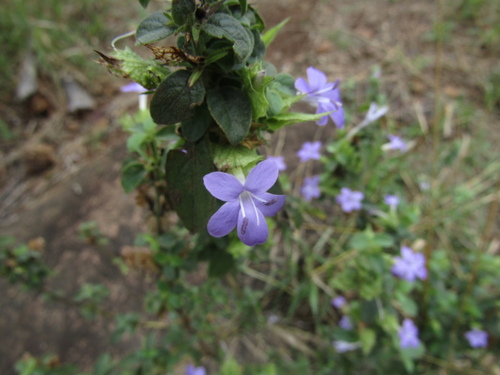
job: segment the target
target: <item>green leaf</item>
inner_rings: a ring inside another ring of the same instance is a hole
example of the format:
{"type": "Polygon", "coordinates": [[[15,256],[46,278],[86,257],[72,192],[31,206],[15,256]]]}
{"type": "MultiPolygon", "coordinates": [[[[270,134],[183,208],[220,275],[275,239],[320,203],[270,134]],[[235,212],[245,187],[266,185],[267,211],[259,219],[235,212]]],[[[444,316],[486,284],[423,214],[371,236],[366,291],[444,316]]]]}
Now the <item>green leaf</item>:
{"type": "Polygon", "coordinates": [[[254,64],[250,69],[243,69],[239,71],[243,79],[244,89],[248,94],[252,105],[252,117],[254,121],[258,121],[261,118],[266,116],[269,105],[265,93],[269,84],[273,81],[273,77],[267,76],[265,71],[262,68],[262,64],[254,64]]]}
{"type": "Polygon", "coordinates": [[[402,349],[400,350],[401,358],[407,371],[410,373],[414,372],[414,365],[415,365],[413,360],[421,358],[425,353],[425,347],[424,347],[421,342],[418,347],[414,348],[408,348],[402,349]]]}
{"type": "Polygon", "coordinates": [[[172,17],[175,23],[180,26],[184,25],[189,17],[189,16],[194,15],[196,8],[195,0],[173,0],[172,3],[172,10],[171,8],[172,17]]]}
{"type": "Polygon", "coordinates": [[[418,307],[415,301],[410,297],[404,293],[399,291],[395,293],[395,297],[398,302],[399,302],[402,309],[405,313],[407,315],[411,317],[415,317],[416,316],[418,311],[418,307]]]}
{"type": "Polygon", "coordinates": [[[252,63],[256,61],[261,61],[264,57],[266,49],[266,47],[264,43],[261,38],[260,34],[258,30],[252,29],[251,31],[253,38],[254,42],[254,46],[249,62],[252,63]]]}
{"type": "Polygon", "coordinates": [[[191,118],[194,114],[194,108],[202,103],[205,96],[205,89],[201,80],[197,80],[193,86],[189,87],[190,72],[186,70],[178,70],[166,78],[157,89],[152,99],[150,107],[151,115],[154,121],[159,124],[174,124],[191,118]]]}
{"type": "Polygon", "coordinates": [[[219,90],[211,90],[207,92],[207,101],[208,107],[213,118],[223,131],[232,145],[237,144],[243,141],[248,133],[252,119],[252,109],[250,100],[245,92],[236,88],[231,87],[227,87],[219,90]]]}
{"type": "Polygon", "coordinates": [[[276,75],[273,83],[273,87],[277,90],[286,95],[301,100],[303,96],[301,95],[297,97],[296,92],[294,85],[295,85],[295,78],[290,75],[281,73],[276,75]]]}
{"type": "Polygon", "coordinates": [[[156,12],[151,15],[142,21],[139,26],[136,33],[136,39],[138,43],[145,44],[154,43],[167,37],[171,35],[175,32],[176,28],[170,25],[168,25],[169,21],[163,12],[156,12]]]}
{"type": "Polygon", "coordinates": [[[262,35],[262,39],[266,47],[268,47],[272,42],[275,38],[278,33],[286,24],[289,20],[289,18],[287,18],[277,25],[268,30],[267,32],[262,35]]]}
{"type": "Polygon", "coordinates": [[[313,315],[317,315],[318,314],[319,302],[319,296],[318,287],[313,283],[311,283],[309,293],[309,302],[313,315]]]}
{"type": "Polygon", "coordinates": [[[220,370],[219,375],[241,375],[242,373],[241,367],[239,365],[232,357],[229,357],[225,359],[223,364],[222,365],[220,370]]]}
{"type": "Polygon", "coordinates": [[[219,251],[212,253],[209,263],[208,274],[211,277],[221,277],[223,276],[235,267],[236,263],[234,257],[229,253],[225,251],[219,251]]]}
{"type": "Polygon", "coordinates": [[[144,182],[145,177],[147,176],[148,172],[143,164],[135,161],[129,163],[122,168],[121,184],[126,193],[128,193],[132,191],[144,182]]]}
{"type": "Polygon", "coordinates": [[[158,61],[150,59],[151,60],[146,60],[141,57],[132,51],[130,48],[126,47],[125,49],[116,51],[114,55],[119,61],[118,66],[109,67],[110,69],[118,74],[124,75],[148,89],[152,89],[156,88],[160,80],[170,74],[170,70],[162,65],[158,61]]]}
{"type": "Polygon", "coordinates": [[[255,151],[243,146],[222,146],[215,144],[212,148],[213,157],[213,161],[218,170],[226,170],[236,168],[243,168],[251,164],[256,163],[261,160],[262,160],[263,156],[256,154],[255,151]]]}
{"type": "Polygon", "coordinates": [[[138,132],[131,135],[127,140],[127,149],[129,152],[133,152],[138,151],[144,142],[148,137],[147,133],[142,132],[138,132]]]}
{"type": "Polygon", "coordinates": [[[302,122],[314,121],[318,121],[321,117],[325,116],[325,113],[317,114],[309,114],[293,112],[287,112],[276,115],[271,118],[267,120],[267,124],[270,130],[275,131],[285,126],[286,126],[302,122]]]}
{"type": "Polygon", "coordinates": [[[167,198],[185,225],[190,231],[195,232],[205,228],[210,216],[214,212],[215,200],[206,189],[203,183],[203,177],[214,170],[210,152],[210,145],[207,136],[195,143],[186,142],[185,147],[185,152],[178,150],[173,150],[168,153],[166,169],[167,189],[167,198]]]}
{"type": "Polygon", "coordinates": [[[361,341],[363,354],[366,355],[370,353],[374,346],[376,342],[376,332],[370,329],[366,328],[361,330],[360,335],[360,339],[361,341]]]}
{"type": "Polygon", "coordinates": [[[189,119],[182,122],[181,127],[182,134],[187,141],[195,142],[202,138],[205,133],[208,129],[212,120],[211,115],[206,104],[199,105],[195,108],[193,117],[189,119]]]}
{"type": "Polygon", "coordinates": [[[239,0],[240,4],[241,12],[243,16],[246,12],[248,7],[247,0],[239,0]]]}
{"type": "Polygon", "coordinates": [[[266,97],[268,104],[269,102],[269,107],[267,113],[268,116],[271,117],[275,116],[281,113],[284,108],[284,104],[282,99],[279,93],[275,90],[269,87],[266,91],[266,97]]]}
{"type": "Polygon", "coordinates": [[[229,52],[232,48],[228,46],[226,48],[211,50],[209,50],[205,60],[205,66],[207,66],[227,56],[229,52]]]}
{"type": "Polygon", "coordinates": [[[151,0],[139,0],[139,2],[143,8],[146,8],[151,0]]]}
{"type": "MultiPolygon", "coordinates": [[[[107,375],[113,367],[114,366],[112,360],[111,356],[108,352],[104,354],[100,355],[94,365],[93,372],[94,375],[107,375]]],[[[122,318],[120,315],[118,319],[122,318]]]]}
{"type": "Polygon", "coordinates": [[[236,18],[224,13],[216,13],[207,20],[202,26],[202,30],[213,37],[226,39],[233,42],[233,49],[240,62],[244,62],[252,53],[254,46],[253,38],[252,37],[236,18]]]}

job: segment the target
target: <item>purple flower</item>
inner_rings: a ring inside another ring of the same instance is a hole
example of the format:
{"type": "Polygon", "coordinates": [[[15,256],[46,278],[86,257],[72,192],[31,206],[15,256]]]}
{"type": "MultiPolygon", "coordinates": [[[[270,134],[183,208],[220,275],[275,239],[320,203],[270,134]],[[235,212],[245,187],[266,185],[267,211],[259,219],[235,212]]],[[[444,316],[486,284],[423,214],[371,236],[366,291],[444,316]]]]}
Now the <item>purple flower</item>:
{"type": "Polygon", "coordinates": [[[406,143],[401,137],[394,135],[388,134],[389,143],[385,145],[386,148],[392,150],[399,150],[403,152],[406,152],[407,148],[407,144],[406,143]]]}
{"type": "Polygon", "coordinates": [[[303,144],[301,149],[297,152],[297,156],[300,158],[301,162],[304,162],[311,159],[316,160],[320,159],[320,151],[322,144],[319,140],[315,142],[306,142],[303,144]]]}
{"type": "Polygon", "coordinates": [[[377,107],[379,106],[375,103],[371,103],[368,111],[365,117],[360,126],[364,127],[377,120],[386,114],[388,110],[388,106],[377,107]]]}
{"type": "Polygon", "coordinates": [[[243,243],[249,246],[264,243],[268,237],[268,229],[265,216],[274,216],[284,204],[286,196],[267,193],[277,180],[279,171],[275,162],[271,160],[265,160],[252,169],[243,183],[231,174],[220,172],[213,172],[203,176],[204,184],[208,191],[216,198],[226,202],[209,220],[207,227],[209,234],[215,237],[222,237],[228,234],[236,227],[238,236],[243,243]]]}
{"type": "Polygon", "coordinates": [[[149,91],[141,85],[135,82],[132,82],[128,84],[121,87],[121,92],[128,93],[128,92],[143,93],[147,91],[149,91]]]}
{"type": "Polygon", "coordinates": [[[282,156],[269,156],[268,155],[267,160],[271,160],[273,161],[277,164],[278,168],[279,171],[283,171],[286,170],[287,167],[284,161],[284,157],[282,156]]]}
{"type": "Polygon", "coordinates": [[[396,276],[406,280],[410,282],[414,282],[418,278],[422,280],[426,279],[427,275],[426,262],[424,255],[420,253],[415,252],[410,248],[402,245],[401,250],[401,257],[394,257],[395,263],[392,268],[392,273],[396,276]]]}
{"type": "Polygon", "coordinates": [[[362,346],[360,342],[353,342],[355,343],[339,340],[335,340],[337,341],[333,341],[333,345],[336,352],[339,353],[343,353],[354,350],[362,346]]]}
{"type": "Polygon", "coordinates": [[[384,203],[391,207],[392,208],[396,208],[399,204],[399,197],[395,195],[385,195],[384,198],[384,203]]]}
{"type": "Polygon", "coordinates": [[[344,112],[341,101],[339,87],[338,89],[339,80],[333,83],[331,82],[327,82],[327,78],[325,74],[319,70],[312,67],[307,68],[307,74],[308,82],[303,78],[298,78],[295,83],[295,88],[303,94],[308,94],[304,99],[317,107],[317,114],[328,112],[333,112],[328,115],[323,116],[317,123],[319,126],[327,125],[329,115],[338,128],[343,128],[344,124],[344,112]]]}
{"type": "Polygon", "coordinates": [[[349,317],[346,315],[344,315],[339,322],[339,326],[343,329],[348,331],[351,330],[352,330],[353,326],[351,321],[349,317]]]}
{"type": "Polygon", "coordinates": [[[351,189],[345,187],[341,189],[341,193],[336,197],[336,201],[340,204],[343,211],[349,213],[355,210],[360,210],[362,206],[361,202],[364,198],[364,193],[357,191],[351,191],[351,189]]]}
{"type": "Polygon", "coordinates": [[[398,333],[400,341],[400,345],[402,349],[409,348],[415,348],[419,346],[420,342],[418,335],[418,329],[412,320],[408,319],[405,319],[398,333]]]}
{"type": "Polygon", "coordinates": [[[186,369],[186,375],[206,375],[206,371],[204,367],[200,366],[195,368],[195,366],[191,364],[189,364],[186,369]]]}
{"type": "Polygon", "coordinates": [[[312,177],[306,177],[304,181],[304,183],[301,189],[301,193],[305,200],[309,202],[310,201],[314,198],[318,198],[321,194],[321,192],[319,186],[319,176],[314,176],[312,177]]]}
{"type": "Polygon", "coordinates": [[[142,95],[148,90],[141,85],[135,82],[133,82],[121,87],[121,91],[125,93],[132,92],[139,93],[138,105],[139,109],[139,110],[143,111],[147,110],[148,96],[146,95],[142,95]]]}
{"type": "Polygon", "coordinates": [[[331,300],[331,304],[335,307],[339,309],[343,307],[346,303],[346,301],[345,297],[341,296],[337,296],[331,300]]]}
{"type": "Polygon", "coordinates": [[[476,348],[483,348],[487,347],[488,343],[488,335],[485,331],[477,329],[473,329],[465,333],[465,336],[469,343],[471,347],[476,348]]]}

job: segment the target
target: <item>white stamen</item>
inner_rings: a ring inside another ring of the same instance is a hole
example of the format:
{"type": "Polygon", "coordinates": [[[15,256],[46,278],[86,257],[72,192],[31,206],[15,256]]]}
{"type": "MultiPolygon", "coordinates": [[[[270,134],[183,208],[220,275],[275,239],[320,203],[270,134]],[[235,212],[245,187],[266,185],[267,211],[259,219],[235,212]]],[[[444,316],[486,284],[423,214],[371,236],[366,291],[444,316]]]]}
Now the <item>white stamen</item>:
{"type": "MultiPolygon", "coordinates": [[[[246,218],[246,214],[244,206],[243,201],[244,200],[248,198],[251,202],[257,219],[257,224],[259,227],[260,223],[260,219],[258,214],[258,210],[253,199],[254,198],[260,200],[262,199],[260,199],[256,197],[248,191],[244,191],[244,192],[240,194],[239,198],[240,206],[243,218],[246,218]]],[[[267,202],[263,200],[262,200],[264,202],[267,202]]]]}
{"type": "Polygon", "coordinates": [[[241,208],[243,218],[247,217],[246,216],[245,209],[243,204],[242,195],[246,192],[242,192],[244,193],[240,194],[239,199],[238,197],[240,204],[240,210],[241,208]]]}

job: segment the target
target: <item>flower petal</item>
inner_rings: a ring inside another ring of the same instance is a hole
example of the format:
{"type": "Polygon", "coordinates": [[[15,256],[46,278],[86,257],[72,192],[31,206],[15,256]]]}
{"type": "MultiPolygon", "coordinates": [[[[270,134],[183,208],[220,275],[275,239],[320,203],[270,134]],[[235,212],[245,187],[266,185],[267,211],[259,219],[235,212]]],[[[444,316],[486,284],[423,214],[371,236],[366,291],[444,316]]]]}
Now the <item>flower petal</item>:
{"type": "Polygon", "coordinates": [[[225,203],[210,219],[207,225],[207,229],[210,235],[214,237],[222,237],[228,234],[236,227],[238,219],[238,213],[240,209],[239,203],[238,199],[234,201],[225,203]]]}
{"type": "Polygon", "coordinates": [[[304,94],[311,92],[311,89],[309,85],[304,78],[298,78],[295,82],[295,88],[300,92],[304,94]]]}
{"type": "Polygon", "coordinates": [[[264,160],[251,170],[248,175],[245,182],[244,189],[254,194],[260,194],[265,192],[271,188],[275,183],[278,177],[279,171],[277,166],[275,162],[271,160],[264,160]]]}
{"type": "Polygon", "coordinates": [[[262,212],[263,215],[269,217],[273,216],[282,208],[284,204],[286,199],[286,195],[278,195],[267,193],[262,193],[255,197],[254,198],[254,202],[258,210],[262,212]]]}
{"type": "Polygon", "coordinates": [[[323,89],[327,82],[328,81],[326,75],[321,71],[313,67],[309,67],[308,69],[307,67],[307,75],[309,83],[310,86],[313,91],[317,91],[323,89]]]}
{"type": "Polygon", "coordinates": [[[239,180],[234,176],[230,174],[221,172],[213,172],[204,176],[203,180],[204,184],[207,189],[214,197],[223,201],[233,201],[237,199],[239,195],[243,192],[243,186],[239,180]]]}
{"type": "Polygon", "coordinates": [[[262,244],[268,239],[268,229],[267,224],[263,215],[254,205],[250,196],[242,198],[243,209],[240,209],[238,217],[238,221],[237,230],[238,236],[243,243],[249,246],[253,246],[258,244],[262,244]],[[242,214],[244,210],[245,216],[242,214]]]}
{"type": "Polygon", "coordinates": [[[334,122],[337,127],[337,128],[341,129],[344,127],[345,119],[344,111],[343,107],[339,107],[338,110],[330,114],[330,116],[334,122]]]}

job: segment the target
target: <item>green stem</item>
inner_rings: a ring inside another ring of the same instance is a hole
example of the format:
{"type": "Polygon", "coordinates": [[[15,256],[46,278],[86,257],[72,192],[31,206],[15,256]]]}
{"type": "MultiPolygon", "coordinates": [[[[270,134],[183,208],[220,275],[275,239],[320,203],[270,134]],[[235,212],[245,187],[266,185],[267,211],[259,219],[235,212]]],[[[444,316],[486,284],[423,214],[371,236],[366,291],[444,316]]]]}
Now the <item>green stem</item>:
{"type": "MultiPolygon", "coordinates": [[[[437,7],[436,38],[436,56],[435,75],[434,79],[435,87],[434,118],[432,132],[432,188],[434,188],[435,183],[438,179],[439,168],[438,161],[440,146],[439,126],[441,118],[441,95],[442,73],[443,37],[443,25],[444,5],[443,0],[437,0],[437,7]]],[[[432,251],[435,247],[435,213],[437,206],[437,198],[435,194],[431,194],[429,212],[429,226],[427,231],[428,236],[424,250],[424,254],[426,261],[427,270],[429,271],[429,265],[432,255],[432,251]]],[[[422,298],[423,314],[423,321],[427,320],[427,309],[430,292],[431,291],[429,277],[427,277],[424,282],[422,298]]]]}
{"type": "Polygon", "coordinates": [[[162,176],[162,173],[160,169],[161,164],[161,160],[156,143],[153,140],[151,143],[151,148],[153,156],[153,176],[154,198],[154,214],[156,218],[157,230],[157,234],[162,234],[163,230],[161,221],[162,217],[161,202],[161,193],[158,184],[162,176]]]}

